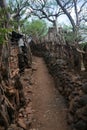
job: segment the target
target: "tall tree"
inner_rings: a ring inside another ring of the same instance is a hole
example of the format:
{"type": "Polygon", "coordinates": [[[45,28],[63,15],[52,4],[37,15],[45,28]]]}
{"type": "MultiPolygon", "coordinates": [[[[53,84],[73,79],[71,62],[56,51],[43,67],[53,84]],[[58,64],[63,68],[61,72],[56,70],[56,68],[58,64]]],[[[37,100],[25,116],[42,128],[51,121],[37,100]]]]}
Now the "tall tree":
{"type": "Polygon", "coordinates": [[[14,27],[16,27],[16,29],[18,29],[20,32],[21,20],[23,24],[23,21],[25,21],[25,19],[27,19],[27,16],[26,16],[26,11],[28,7],[28,1],[27,0],[14,0],[13,2],[12,0],[9,0],[8,5],[10,10],[10,17],[13,22],[14,27]],[[24,19],[22,20],[22,17],[24,17],[24,19]],[[25,16],[25,17],[24,16],[25,16]]]}
{"type": "Polygon", "coordinates": [[[57,4],[60,6],[64,13],[65,14],[66,14],[70,21],[73,28],[73,31],[76,31],[76,28],[80,26],[81,19],[81,15],[84,9],[84,6],[85,8],[87,4],[87,0],[56,0],[57,4]],[[73,18],[71,14],[73,8],[74,10],[75,18],[73,18]],[[67,8],[68,5],[69,8],[67,8]]]}
{"type": "Polygon", "coordinates": [[[57,19],[57,17],[61,15],[63,13],[62,9],[60,12],[60,9],[57,4],[55,0],[40,0],[34,1],[36,0],[32,0],[28,3],[29,5],[29,10],[31,10],[32,15],[40,17],[38,18],[41,19],[45,19],[45,18],[49,21],[53,23],[55,26],[55,23],[57,19]]]}

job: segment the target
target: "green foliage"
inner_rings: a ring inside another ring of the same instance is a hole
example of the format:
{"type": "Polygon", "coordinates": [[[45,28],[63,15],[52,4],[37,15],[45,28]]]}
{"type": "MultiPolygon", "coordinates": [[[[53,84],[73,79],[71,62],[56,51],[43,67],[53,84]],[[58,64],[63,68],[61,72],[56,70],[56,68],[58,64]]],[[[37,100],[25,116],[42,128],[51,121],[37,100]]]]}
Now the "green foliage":
{"type": "Polygon", "coordinates": [[[26,22],[23,29],[22,28],[23,32],[24,32],[29,35],[36,36],[40,38],[40,37],[44,36],[47,32],[47,26],[45,22],[41,20],[34,20],[31,22],[26,22]]]}
{"type": "Polygon", "coordinates": [[[5,41],[5,36],[7,33],[8,32],[6,28],[0,28],[0,44],[3,44],[5,41]]]}
{"type": "Polygon", "coordinates": [[[72,43],[75,39],[75,34],[72,32],[68,32],[66,33],[65,34],[65,40],[69,42],[67,43],[72,43]]]}
{"type": "Polygon", "coordinates": [[[87,42],[82,43],[80,44],[82,49],[83,49],[86,44],[87,46],[87,42]]]}
{"type": "Polygon", "coordinates": [[[65,39],[68,43],[72,44],[76,41],[78,41],[78,42],[82,40],[82,38],[80,34],[78,32],[78,35],[76,34],[77,33],[72,31],[72,27],[70,26],[64,25],[63,27],[65,39]]]}
{"type": "Polygon", "coordinates": [[[83,39],[82,38],[78,33],[78,36],[76,35],[77,34],[72,31],[71,31],[69,32],[68,32],[64,34],[65,36],[65,40],[69,42],[67,43],[69,43],[73,44],[75,41],[79,42],[83,39]]]}
{"type": "Polygon", "coordinates": [[[5,27],[8,21],[7,18],[6,14],[8,14],[5,12],[9,10],[7,9],[8,10],[2,9],[0,7],[0,44],[6,43],[5,42],[5,37],[9,30],[5,27]]]}
{"type": "Polygon", "coordinates": [[[6,36],[10,33],[8,32],[12,32],[12,29],[4,28],[0,28],[0,44],[6,43],[6,36]]]}
{"type": "Polygon", "coordinates": [[[7,19],[6,12],[7,10],[0,8],[0,26],[1,28],[6,21],[7,23],[7,19]]]}
{"type": "Polygon", "coordinates": [[[63,30],[68,31],[72,31],[72,27],[73,26],[64,24],[63,26],[63,30]]]}

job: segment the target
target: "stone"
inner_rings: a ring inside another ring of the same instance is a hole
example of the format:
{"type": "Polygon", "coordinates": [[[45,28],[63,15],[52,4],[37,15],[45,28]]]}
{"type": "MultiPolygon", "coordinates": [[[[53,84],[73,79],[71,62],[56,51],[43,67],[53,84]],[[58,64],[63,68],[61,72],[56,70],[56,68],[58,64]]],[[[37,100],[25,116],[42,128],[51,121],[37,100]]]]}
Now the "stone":
{"type": "Polygon", "coordinates": [[[87,105],[87,95],[83,95],[83,96],[79,98],[78,102],[80,106],[84,106],[87,105]]]}
{"type": "Polygon", "coordinates": [[[76,111],[76,114],[77,118],[81,119],[87,122],[87,106],[80,108],[76,111]]]}
{"type": "Polygon", "coordinates": [[[87,130],[87,126],[86,122],[85,122],[82,120],[78,121],[75,125],[74,123],[74,127],[77,129],[75,130],[87,130]]]}
{"type": "Polygon", "coordinates": [[[18,119],[17,123],[19,127],[24,128],[22,129],[27,130],[27,126],[23,118],[19,118],[21,119],[18,119]]]}
{"type": "Polygon", "coordinates": [[[11,124],[7,130],[18,130],[18,128],[16,124],[11,124]]]}
{"type": "Polygon", "coordinates": [[[87,82],[83,84],[82,89],[84,93],[87,93],[87,82]]]}

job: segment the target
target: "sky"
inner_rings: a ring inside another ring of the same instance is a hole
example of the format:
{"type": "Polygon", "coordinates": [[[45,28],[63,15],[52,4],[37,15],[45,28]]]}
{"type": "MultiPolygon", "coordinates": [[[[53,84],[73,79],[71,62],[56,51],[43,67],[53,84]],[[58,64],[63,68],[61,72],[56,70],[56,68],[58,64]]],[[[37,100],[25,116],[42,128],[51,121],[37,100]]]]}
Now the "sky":
{"type": "MultiPolygon", "coordinates": [[[[70,22],[66,15],[59,16],[57,20],[57,24],[59,24],[60,25],[61,24],[61,27],[62,25],[66,24],[66,25],[70,25],[70,22]]],[[[71,14],[74,20],[75,18],[74,8],[72,9],[71,14]]],[[[80,9],[80,5],[78,5],[78,11],[80,9]]],[[[48,25],[51,25],[51,23],[50,22],[47,22],[48,23],[48,25]]],[[[28,10],[26,10],[26,13],[29,12],[29,9],[28,10]]],[[[85,9],[83,13],[85,12],[85,9]]],[[[8,0],[5,1],[8,1],[8,0]]],[[[82,4],[82,3],[79,3],[82,4]]],[[[83,0],[82,1],[83,1],[83,0]]],[[[32,19],[32,18],[31,18],[32,19]]],[[[30,19],[29,19],[30,20],[30,19]]],[[[47,20],[46,20],[47,21],[47,20]]]]}
{"type": "Polygon", "coordinates": [[[70,25],[70,22],[66,15],[61,15],[63,16],[59,16],[57,20],[57,23],[62,25],[63,24],[70,25]]]}

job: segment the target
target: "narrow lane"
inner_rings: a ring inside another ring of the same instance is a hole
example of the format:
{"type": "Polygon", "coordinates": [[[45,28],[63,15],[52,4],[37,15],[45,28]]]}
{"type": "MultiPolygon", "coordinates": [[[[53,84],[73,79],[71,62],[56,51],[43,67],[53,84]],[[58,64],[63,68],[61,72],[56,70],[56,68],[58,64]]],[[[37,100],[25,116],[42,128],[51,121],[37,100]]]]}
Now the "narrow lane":
{"type": "Polygon", "coordinates": [[[69,126],[67,125],[66,116],[66,108],[63,97],[59,94],[59,93],[55,88],[54,82],[53,79],[49,73],[45,63],[42,58],[34,57],[33,66],[34,70],[33,72],[32,79],[34,83],[32,87],[33,95],[32,100],[34,113],[32,126],[31,130],[71,130],[69,126]]]}

